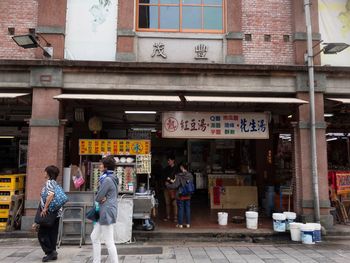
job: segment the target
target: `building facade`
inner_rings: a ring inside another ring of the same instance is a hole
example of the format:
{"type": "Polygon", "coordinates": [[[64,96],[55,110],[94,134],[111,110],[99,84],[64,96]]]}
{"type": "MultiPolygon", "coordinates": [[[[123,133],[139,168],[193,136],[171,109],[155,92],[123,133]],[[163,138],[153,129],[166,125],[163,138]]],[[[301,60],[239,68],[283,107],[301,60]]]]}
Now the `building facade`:
{"type": "MultiPolygon", "coordinates": [[[[167,111],[232,112],[269,112],[275,133],[290,133],[292,138],[292,161],[294,210],[309,221],[313,218],[313,186],[310,164],[310,150],[308,72],[304,59],[306,48],[306,31],[303,0],[270,0],[266,1],[244,0],[150,0],[37,0],[15,1],[3,0],[0,4],[2,29],[0,33],[0,89],[2,94],[15,93],[23,95],[13,98],[1,97],[1,135],[12,135],[28,141],[28,155],[26,167],[25,212],[22,224],[23,229],[28,228],[35,213],[42,184],[44,180],[43,169],[50,164],[55,164],[63,170],[66,165],[79,163],[78,138],[93,138],[87,126],[88,116],[101,115],[109,137],[126,136],[112,132],[130,124],[112,119],[126,109],[167,111]],[[183,99],[179,103],[134,101],[88,100],[79,94],[178,96],[183,99]],[[44,57],[41,49],[22,49],[12,41],[13,35],[36,34],[41,45],[53,51],[52,59],[44,57]],[[240,102],[214,102],[217,97],[248,98],[240,102]],[[192,102],[184,100],[188,96],[212,97],[211,101],[192,102]],[[298,104],[290,100],[283,104],[274,102],[267,98],[299,99],[298,104]],[[77,119],[78,109],[83,109],[86,118],[77,119]],[[264,102],[259,102],[257,98],[266,98],[264,102]]],[[[350,67],[315,66],[315,90],[317,157],[321,220],[326,227],[332,224],[327,180],[328,164],[326,134],[327,130],[347,132],[346,117],[341,114],[346,109],[346,105],[333,104],[327,98],[342,98],[350,95],[350,67]],[[325,121],[324,113],[330,110],[340,115],[334,120],[325,121]]],[[[263,197],[263,189],[274,170],[272,162],[265,161],[275,142],[272,133],[268,141],[256,141],[255,168],[260,171],[255,181],[260,186],[259,195],[263,197]]],[[[315,52],[320,51],[319,2],[312,0],[311,11],[315,52]]],[[[321,65],[320,56],[314,56],[315,65],[321,65]]]]}

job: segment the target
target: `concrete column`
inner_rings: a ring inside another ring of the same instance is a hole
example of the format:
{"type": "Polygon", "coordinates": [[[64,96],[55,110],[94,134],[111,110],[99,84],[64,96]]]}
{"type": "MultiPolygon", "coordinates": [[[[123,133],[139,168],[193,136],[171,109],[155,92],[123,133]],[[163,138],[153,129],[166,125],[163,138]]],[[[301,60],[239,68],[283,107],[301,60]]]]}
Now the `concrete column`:
{"type": "MultiPolygon", "coordinates": [[[[297,0],[292,0],[293,10],[292,8],[293,20],[293,42],[295,58],[295,63],[301,65],[305,64],[304,57],[305,52],[306,54],[307,49],[307,45],[306,26],[304,9],[304,5],[303,1],[297,0]]],[[[312,23],[313,41],[314,46],[321,40],[321,36],[319,32],[318,13],[318,0],[311,0],[312,5],[311,6],[311,17],[312,23]]],[[[314,60],[314,65],[320,65],[320,58],[318,55],[314,60]]],[[[317,45],[314,49],[315,54],[319,51],[319,47],[317,45]]]]}
{"type": "Polygon", "coordinates": [[[29,125],[29,135],[28,158],[25,199],[25,215],[22,219],[22,230],[28,230],[30,227],[38,205],[41,190],[45,181],[44,176],[44,169],[49,165],[54,165],[58,166],[60,170],[60,174],[57,180],[60,184],[62,181],[63,161],[64,127],[60,123],[60,103],[52,97],[61,94],[61,88],[33,88],[32,109],[32,116],[29,125]]]}
{"type": "Polygon", "coordinates": [[[119,0],[118,5],[118,16],[117,47],[117,52],[116,61],[136,61],[135,43],[134,20],[136,12],[135,11],[135,1],[123,0],[119,0]]]}
{"type": "MultiPolygon", "coordinates": [[[[297,172],[296,176],[297,180],[296,184],[299,189],[295,192],[296,196],[298,211],[300,211],[303,219],[308,222],[312,222],[314,217],[313,208],[313,189],[311,168],[310,155],[310,136],[309,113],[309,105],[307,104],[299,106],[297,127],[295,129],[295,146],[297,165],[295,172],[297,172]]],[[[327,148],[325,136],[326,130],[326,124],[324,121],[324,112],[323,93],[319,92],[315,94],[316,124],[317,164],[319,189],[320,208],[321,216],[321,223],[326,227],[330,227],[333,223],[333,219],[329,212],[330,210],[330,205],[328,191],[328,180],[327,176],[328,170],[327,163],[327,148]]],[[[308,93],[304,92],[299,92],[297,95],[298,98],[308,101],[308,93]]]]}
{"type": "Polygon", "coordinates": [[[243,41],[244,35],[242,32],[242,0],[232,0],[227,2],[227,13],[226,11],[227,19],[227,32],[226,36],[227,46],[226,57],[225,62],[235,64],[240,63],[244,63],[243,52],[243,41]]]}
{"type": "MultiPolygon", "coordinates": [[[[63,59],[64,57],[65,26],[66,20],[67,0],[59,0],[61,1],[53,0],[38,0],[38,25],[36,29],[36,32],[43,36],[51,45],[53,48],[53,58],[58,59],[63,59]]],[[[42,51],[43,50],[37,49],[36,54],[37,58],[43,58],[42,51]]],[[[46,42],[41,42],[44,47],[46,42]]]]}

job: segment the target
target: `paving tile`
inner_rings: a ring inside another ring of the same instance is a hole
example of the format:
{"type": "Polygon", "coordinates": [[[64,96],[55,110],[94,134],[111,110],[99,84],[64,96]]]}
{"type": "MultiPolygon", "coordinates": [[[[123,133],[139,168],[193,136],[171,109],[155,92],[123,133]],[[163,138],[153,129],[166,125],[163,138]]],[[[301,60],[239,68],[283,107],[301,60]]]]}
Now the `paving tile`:
{"type": "Polygon", "coordinates": [[[215,260],[219,259],[219,260],[223,259],[227,259],[226,258],[219,248],[215,247],[208,247],[204,248],[207,254],[212,261],[215,260]]]}
{"type": "Polygon", "coordinates": [[[246,260],[247,262],[252,263],[264,263],[264,261],[257,256],[253,254],[254,255],[242,255],[242,258],[246,260]]]}

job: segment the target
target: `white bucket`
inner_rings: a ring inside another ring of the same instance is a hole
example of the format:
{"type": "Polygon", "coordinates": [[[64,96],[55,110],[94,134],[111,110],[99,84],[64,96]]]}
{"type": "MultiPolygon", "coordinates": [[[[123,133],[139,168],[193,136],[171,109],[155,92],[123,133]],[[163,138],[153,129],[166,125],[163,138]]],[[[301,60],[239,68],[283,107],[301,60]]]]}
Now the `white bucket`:
{"type": "Polygon", "coordinates": [[[317,223],[310,223],[310,225],[313,225],[314,229],[314,235],[313,237],[315,242],[321,242],[321,224],[317,223]]]}
{"type": "Polygon", "coordinates": [[[315,244],[314,237],[314,231],[315,229],[313,224],[307,223],[309,224],[304,224],[300,227],[301,233],[301,240],[303,244],[315,244]]]}
{"type": "Polygon", "coordinates": [[[292,212],[284,212],[282,213],[286,215],[286,230],[289,231],[290,229],[289,225],[291,224],[289,223],[293,223],[296,218],[296,213],[292,212]]]}
{"type": "Polygon", "coordinates": [[[252,211],[247,211],[245,212],[246,222],[246,227],[249,229],[257,229],[258,227],[258,212],[252,211]]]}
{"type": "Polygon", "coordinates": [[[228,213],[224,212],[218,212],[218,221],[219,225],[227,225],[228,219],[228,213]]]}
{"type": "Polygon", "coordinates": [[[282,213],[273,213],[272,218],[273,216],[273,225],[274,231],[279,232],[285,232],[286,230],[286,215],[282,213]]]}
{"type": "Polygon", "coordinates": [[[300,227],[304,224],[300,223],[296,223],[294,222],[289,224],[290,228],[291,240],[294,241],[301,241],[301,234],[300,227]]]}

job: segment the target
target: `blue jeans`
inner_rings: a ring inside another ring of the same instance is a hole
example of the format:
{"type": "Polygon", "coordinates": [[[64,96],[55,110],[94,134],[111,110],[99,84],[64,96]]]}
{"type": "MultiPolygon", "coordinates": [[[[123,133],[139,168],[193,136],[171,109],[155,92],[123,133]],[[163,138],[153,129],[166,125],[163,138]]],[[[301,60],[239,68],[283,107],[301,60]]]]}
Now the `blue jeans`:
{"type": "Polygon", "coordinates": [[[178,223],[179,225],[183,225],[183,219],[185,213],[185,218],[186,224],[190,224],[190,200],[177,200],[178,212],[178,223]]]}

